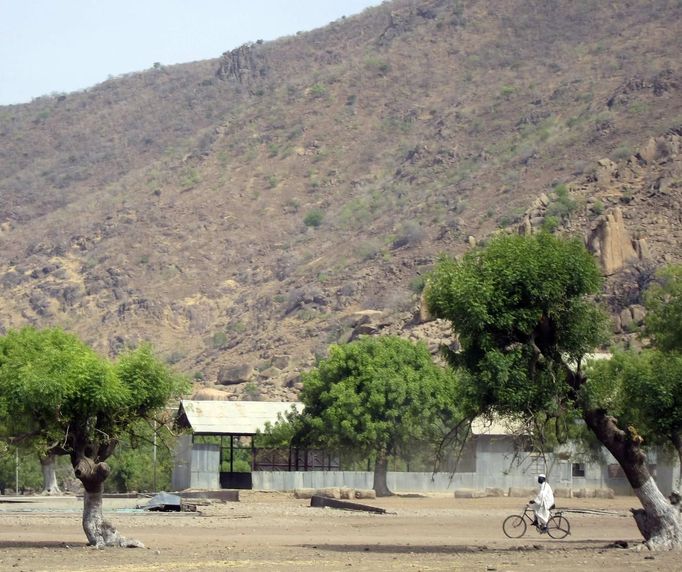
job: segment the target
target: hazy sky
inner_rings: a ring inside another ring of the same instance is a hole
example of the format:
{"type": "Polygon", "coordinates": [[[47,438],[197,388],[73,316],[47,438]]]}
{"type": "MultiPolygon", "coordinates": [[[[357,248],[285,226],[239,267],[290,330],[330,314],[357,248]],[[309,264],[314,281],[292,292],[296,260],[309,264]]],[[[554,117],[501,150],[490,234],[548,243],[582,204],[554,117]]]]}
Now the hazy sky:
{"type": "Polygon", "coordinates": [[[69,92],[85,88],[106,80],[108,76],[147,69],[157,62],[167,65],[214,58],[248,41],[269,40],[322,26],[341,17],[357,14],[367,7],[380,4],[382,0],[0,0],[0,105],[27,102],[36,97],[54,92],[69,92]]]}

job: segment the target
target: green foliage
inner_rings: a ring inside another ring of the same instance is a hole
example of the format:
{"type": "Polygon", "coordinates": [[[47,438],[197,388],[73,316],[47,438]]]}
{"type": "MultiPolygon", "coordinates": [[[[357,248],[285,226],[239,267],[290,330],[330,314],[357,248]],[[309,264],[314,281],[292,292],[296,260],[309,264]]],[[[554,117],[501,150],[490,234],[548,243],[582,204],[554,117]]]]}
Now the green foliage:
{"type": "Polygon", "coordinates": [[[378,195],[371,194],[364,197],[360,197],[352,199],[342,206],[338,219],[340,225],[349,228],[362,228],[370,222],[380,207],[381,199],[378,195]]]}
{"type": "Polygon", "coordinates": [[[193,187],[197,185],[201,182],[201,177],[197,169],[193,168],[188,168],[183,171],[180,177],[180,186],[184,188],[189,188],[193,187]]]}
{"type": "Polygon", "coordinates": [[[375,240],[366,240],[361,242],[355,247],[354,251],[357,257],[362,260],[370,260],[376,258],[381,253],[382,247],[381,243],[375,240]]]}
{"type": "Polygon", "coordinates": [[[394,337],[369,337],[341,346],[331,346],[328,358],[322,360],[317,368],[303,375],[303,387],[300,397],[305,406],[303,414],[297,418],[297,438],[302,444],[320,446],[333,450],[348,449],[362,455],[376,452],[395,454],[414,442],[433,442],[441,439],[459,416],[455,401],[456,380],[452,372],[434,364],[426,346],[394,337]]]}
{"type": "Polygon", "coordinates": [[[267,185],[268,183],[268,188],[272,189],[277,187],[279,180],[277,176],[275,175],[269,175],[266,177],[267,185]]]}
{"type": "Polygon", "coordinates": [[[498,220],[498,224],[500,228],[505,228],[512,225],[520,223],[523,218],[523,214],[524,214],[522,209],[515,209],[513,212],[502,215],[498,220]]]}
{"type": "Polygon", "coordinates": [[[374,56],[370,56],[365,59],[365,64],[368,70],[377,75],[382,77],[386,75],[390,70],[390,63],[378,57],[374,56]]]}
{"type": "Polygon", "coordinates": [[[328,92],[327,88],[324,84],[318,83],[314,83],[316,84],[312,85],[309,91],[311,97],[315,99],[319,99],[325,97],[328,92]]]}
{"type": "Polygon", "coordinates": [[[28,327],[17,331],[11,331],[0,339],[0,411],[4,436],[23,440],[22,444],[31,444],[44,451],[60,443],[58,452],[69,453],[77,442],[82,447],[86,442],[95,447],[112,445],[134,420],[150,417],[163,408],[168,400],[181,394],[185,387],[185,381],[172,373],[165,364],[154,357],[150,347],[146,345],[122,355],[116,364],[102,358],[77,338],[58,329],[38,330],[28,327]]]}
{"type": "Polygon", "coordinates": [[[503,85],[500,90],[500,96],[506,99],[507,99],[513,94],[514,94],[516,90],[514,86],[510,85],[503,85]]]}
{"type": "MultiPolygon", "coordinates": [[[[42,490],[42,473],[38,455],[32,449],[24,450],[19,449],[19,488],[24,487],[38,491],[42,490]]],[[[14,490],[16,485],[16,448],[12,447],[6,447],[0,454],[0,488],[4,489],[9,488],[14,490]]]]}
{"type": "Polygon", "coordinates": [[[620,161],[625,160],[631,156],[633,152],[630,146],[626,145],[621,145],[615,149],[613,153],[613,157],[616,161],[620,161]]]}
{"type": "Polygon", "coordinates": [[[412,278],[409,283],[409,287],[412,292],[416,294],[421,294],[425,287],[426,283],[426,277],[423,275],[417,275],[412,278]]]}
{"type": "Polygon", "coordinates": [[[278,420],[274,424],[267,422],[263,432],[258,432],[256,439],[256,443],[258,447],[269,448],[288,448],[295,438],[297,434],[302,428],[301,418],[293,407],[286,415],[278,414],[278,420]]]}
{"type": "Polygon", "coordinates": [[[645,334],[651,338],[656,347],[667,352],[673,351],[682,352],[682,265],[671,265],[661,270],[657,275],[657,279],[648,289],[645,294],[645,304],[648,310],[645,321],[645,334]]]}
{"type": "Polygon", "coordinates": [[[639,435],[643,436],[645,444],[659,444],[668,440],[678,447],[682,444],[682,355],[651,349],[640,353],[630,352],[616,354],[611,360],[594,363],[590,370],[590,382],[587,387],[591,401],[597,406],[606,407],[618,417],[622,425],[632,427],[639,435]]]}
{"type": "Polygon", "coordinates": [[[552,215],[544,217],[542,224],[542,230],[548,233],[552,233],[556,231],[560,224],[560,220],[557,216],[552,215]]]}
{"type": "Polygon", "coordinates": [[[227,336],[225,332],[219,331],[213,334],[211,338],[211,348],[217,349],[223,346],[227,343],[227,336]]]}
{"type": "Polygon", "coordinates": [[[318,227],[322,224],[324,217],[324,212],[319,209],[313,209],[306,214],[303,221],[307,227],[318,227]]]}
{"type": "Polygon", "coordinates": [[[252,382],[247,382],[244,387],[244,393],[248,398],[248,399],[252,401],[256,401],[260,400],[261,396],[261,392],[256,383],[252,382]]]}
{"type": "Polygon", "coordinates": [[[656,282],[652,283],[645,295],[645,302],[648,311],[645,322],[645,333],[654,345],[639,352],[632,351],[616,354],[609,362],[593,364],[590,374],[589,397],[598,407],[607,407],[617,415],[624,425],[630,426],[650,444],[670,442],[682,456],[682,266],[677,265],[667,267],[659,271],[656,282]]]}
{"type": "Polygon", "coordinates": [[[170,490],[173,465],[173,458],[172,451],[175,441],[174,436],[162,426],[158,425],[156,429],[146,421],[134,423],[130,428],[128,437],[122,441],[108,461],[112,471],[110,477],[106,480],[105,490],[109,492],[121,492],[170,490]],[[154,461],[154,435],[155,431],[157,435],[156,442],[156,461],[154,461]]]}
{"type": "Polygon", "coordinates": [[[482,412],[495,411],[511,415],[523,412],[558,412],[570,390],[564,381],[566,359],[576,362],[606,339],[608,322],[604,312],[585,297],[598,291],[601,283],[600,272],[593,258],[578,239],[566,240],[544,233],[530,236],[497,236],[485,248],[471,251],[460,261],[443,258],[429,278],[426,295],[430,310],[434,316],[450,320],[459,336],[462,352],[447,355],[454,365],[463,366],[470,374],[461,382],[467,401],[482,412]]]}
{"type": "Polygon", "coordinates": [[[413,246],[419,244],[424,238],[425,233],[420,224],[416,221],[407,221],[401,225],[396,238],[393,244],[393,248],[398,248],[406,246],[413,246]]]}
{"type": "Polygon", "coordinates": [[[559,184],[554,189],[554,199],[547,208],[546,215],[549,216],[555,216],[559,218],[566,218],[575,211],[577,204],[570,196],[568,188],[565,184],[559,184]]]}
{"type": "Polygon", "coordinates": [[[604,211],[604,204],[602,201],[598,200],[592,204],[591,208],[592,212],[596,215],[601,215],[604,211]]]}

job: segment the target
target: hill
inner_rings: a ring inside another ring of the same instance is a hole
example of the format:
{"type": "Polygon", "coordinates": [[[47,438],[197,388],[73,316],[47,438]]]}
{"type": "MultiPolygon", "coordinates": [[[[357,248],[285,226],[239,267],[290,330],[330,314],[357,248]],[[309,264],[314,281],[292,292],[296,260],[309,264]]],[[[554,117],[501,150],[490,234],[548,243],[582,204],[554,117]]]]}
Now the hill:
{"type": "Polygon", "coordinates": [[[63,326],[111,356],[143,339],[151,340],[166,359],[207,386],[224,385],[234,395],[275,399],[296,397],[298,372],[311,366],[331,343],[341,343],[362,332],[397,331],[436,342],[446,335],[439,324],[420,323],[416,310],[423,276],[441,252],[459,253],[496,230],[538,227],[547,220],[565,231],[582,233],[604,260],[614,248],[627,251],[605,272],[612,275],[605,295],[623,332],[622,312],[639,320],[638,296],[657,264],[680,259],[682,94],[681,39],[682,6],[678,1],[514,0],[395,0],[314,31],[233,48],[215,60],[165,67],[111,79],[86,91],[40,98],[29,104],[0,107],[0,331],[30,323],[63,326]]]}

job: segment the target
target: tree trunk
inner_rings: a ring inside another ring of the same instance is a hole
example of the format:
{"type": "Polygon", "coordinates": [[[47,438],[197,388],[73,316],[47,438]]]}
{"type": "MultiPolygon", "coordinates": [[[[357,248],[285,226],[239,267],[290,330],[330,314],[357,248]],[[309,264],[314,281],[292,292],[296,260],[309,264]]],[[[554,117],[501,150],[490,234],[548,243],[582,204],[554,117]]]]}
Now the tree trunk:
{"type": "Polygon", "coordinates": [[[112,524],[103,519],[102,502],[103,484],[111,471],[105,462],[96,462],[85,456],[71,459],[76,477],[82,482],[85,489],[82,525],[88,540],[88,544],[97,548],[103,548],[108,546],[123,547],[145,547],[142,543],[134,539],[128,539],[120,535],[112,524]]]}
{"type": "Polygon", "coordinates": [[[386,453],[381,452],[377,454],[374,470],[374,481],[373,488],[377,497],[381,497],[392,496],[393,494],[389,489],[387,485],[388,459],[386,453]]]}
{"type": "Polygon", "coordinates": [[[47,495],[60,495],[62,492],[58,485],[56,475],[56,456],[50,453],[49,455],[40,457],[41,466],[43,478],[43,489],[42,494],[47,495]]]}
{"type": "Polygon", "coordinates": [[[676,450],[678,455],[679,468],[677,483],[677,492],[680,493],[682,492],[682,435],[678,432],[671,435],[671,440],[676,450]]]}
{"type": "Polygon", "coordinates": [[[631,509],[637,525],[645,540],[645,545],[652,550],[673,549],[682,549],[682,520],[679,508],[673,505],[663,496],[651,475],[646,464],[646,458],[640,447],[642,440],[633,428],[624,431],[618,427],[616,419],[606,414],[604,410],[585,410],[583,416],[588,426],[619,463],[643,508],[639,509],[631,509]]]}
{"type": "Polygon", "coordinates": [[[682,522],[680,510],[669,502],[660,491],[652,477],[641,487],[633,489],[644,509],[631,509],[636,523],[645,540],[645,544],[652,550],[663,549],[682,549],[682,522]]]}

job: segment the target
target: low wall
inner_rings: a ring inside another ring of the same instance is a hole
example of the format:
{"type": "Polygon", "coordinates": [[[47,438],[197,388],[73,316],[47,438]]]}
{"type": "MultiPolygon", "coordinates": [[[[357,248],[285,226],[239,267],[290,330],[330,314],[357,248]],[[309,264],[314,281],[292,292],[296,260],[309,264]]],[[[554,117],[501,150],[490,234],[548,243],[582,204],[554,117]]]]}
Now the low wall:
{"type": "MultiPolygon", "coordinates": [[[[537,485],[534,480],[526,476],[499,475],[483,477],[475,473],[442,473],[388,472],[387,477],[388,488],[394,492],[437,492],[474,491],[502,491],[505,495],[511,490],[537,491],[537,485]]],[[[345,487],[361,490],[373,488],[373,472],[356,471],[331,471],[287,472],[256,471],[252,473],[254,490],[265,490],[292,491],[298,489],[320,489],[330,487],[345,487]]],[[[606,490],[600,482],[594,483],[581,483],[581,487],[590,490],[606,490]]],[[[570,491],[571,486],[561,485],[562,489],[570,491]]]]}

